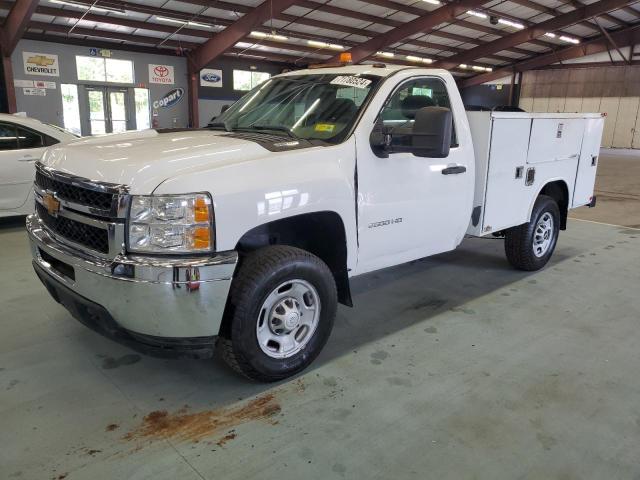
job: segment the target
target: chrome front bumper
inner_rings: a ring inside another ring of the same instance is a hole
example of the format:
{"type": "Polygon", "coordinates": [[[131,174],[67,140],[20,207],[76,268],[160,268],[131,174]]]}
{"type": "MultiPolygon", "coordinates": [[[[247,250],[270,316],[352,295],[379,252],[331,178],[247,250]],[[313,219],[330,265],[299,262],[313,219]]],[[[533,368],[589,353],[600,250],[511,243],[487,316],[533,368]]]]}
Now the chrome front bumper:
{"type": "Polygon", "coordinates": [[[168,338],[174,340],[212,337],[218,334],[238,256],[236,252],[219,253],[212,257],[182,258],[165,258],[119,255],[110,260],[94,257],[58,241],[43,226],[35,213],[27,218],[26,226],[30,241],[36,271],[53,296],[78,318],[79,313],[57,297],[56,290],[66,292],[89,305],[84,311],[98,310],[101,306],[118,326],[133,337],[168,338]]]}

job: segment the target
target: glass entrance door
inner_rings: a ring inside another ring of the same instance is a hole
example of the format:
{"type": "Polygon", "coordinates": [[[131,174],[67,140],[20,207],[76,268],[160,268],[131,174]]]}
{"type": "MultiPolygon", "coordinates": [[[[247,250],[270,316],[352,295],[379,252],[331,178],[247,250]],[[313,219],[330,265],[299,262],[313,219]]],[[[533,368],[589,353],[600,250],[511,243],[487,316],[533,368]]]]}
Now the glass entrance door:
{"type": "Polygon", "coordinates": [[[90,135],[110,133],[119,133],[127,130],[128,113],[127,90],[104,87],[87,87],[86,91],[87,95],[89,119],[90,135]]]}
{"type": "Polygon", "coordinates": [[[127,92],[123,90],[119,90],[115,91],[110,89],[108,90],[111,132],[116,133],[126,132],[127,128],[127,113],[126,96],[127,92]]]}

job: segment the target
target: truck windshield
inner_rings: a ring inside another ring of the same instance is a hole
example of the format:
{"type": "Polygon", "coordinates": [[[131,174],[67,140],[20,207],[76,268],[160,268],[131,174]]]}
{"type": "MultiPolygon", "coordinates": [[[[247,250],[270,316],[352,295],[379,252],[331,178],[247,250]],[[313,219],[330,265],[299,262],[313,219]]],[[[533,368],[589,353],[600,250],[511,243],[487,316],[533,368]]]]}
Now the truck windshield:
{"type": "Polygon", "coordinates": [[[245,131],[271,133],[288,136],[296,139],[317,140],[332,143],[338,143],[344,140],[364,103],[380,79],[376,76],[362,75],[319,74],[315,75],[298,75],[272,78],[249,92],[210,124],[210,128],[224,129],[228,131],[245,131]]]}

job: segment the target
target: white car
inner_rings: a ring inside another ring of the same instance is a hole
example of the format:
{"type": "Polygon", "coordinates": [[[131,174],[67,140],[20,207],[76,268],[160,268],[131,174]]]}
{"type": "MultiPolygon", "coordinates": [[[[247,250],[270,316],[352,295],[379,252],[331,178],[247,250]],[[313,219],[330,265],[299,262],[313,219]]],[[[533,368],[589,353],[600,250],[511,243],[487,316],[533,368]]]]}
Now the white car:
{"type": "Polygon", "coordinates": [[[143,351],[166,356],[211,357],[215,345],[230,365],[248,377],[264,381],[276,381],[301,371],[317,356],[330,335],[338,302],[351,306],[350,277],[455,249],[466,235],[504,238],[507,260],[517,268],[530,271],[542,268],[551,257],[570,208],[594,204],[593,191],[604,120],[600,113],[466,112],[454,78],[445,70],[362,65],[291,72],[271,78],[239,100],[206,129],[138,132],[87,139],[48,149],[36,168],[36,213],[26,218],[36,272],[53,297],[83,323],[112,338],[143,351]]]}
{"type": "Polygon", "coordinates": [[[25,215],[33,212],[34,206],[32,185],[35,173],[34,163],[39,160],[47,147],[61,143],[66,143],[79,138],[73,134],[55,126],[45,124],[35,119],[20,115],[0,114],[0,217],[20,215],[25,215]]]}

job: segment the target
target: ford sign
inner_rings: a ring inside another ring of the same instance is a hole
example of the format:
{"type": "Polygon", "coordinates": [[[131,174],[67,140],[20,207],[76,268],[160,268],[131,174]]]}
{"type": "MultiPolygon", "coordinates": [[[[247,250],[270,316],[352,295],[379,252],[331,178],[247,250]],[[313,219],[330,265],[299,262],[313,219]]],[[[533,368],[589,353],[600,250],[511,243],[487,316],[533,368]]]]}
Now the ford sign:
{"type": "Polygon", "coordinates": [[[170,108],[176,105],[181,100],[184,95],[184,88],[178,88],[170,91],[160,99],[153,102],[153,109],[162,108],[170,108]]]}
{"type": "Polygon", "coordinates": [[[207,82],[216,83],[220,81],[221,77],[218,75],[214,73],[206,72],[208,73],[205,73],[201,76],[202,80],[206,81],[207,82]]]}

